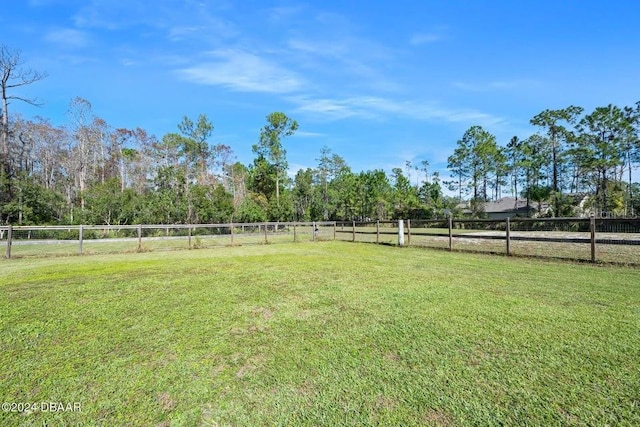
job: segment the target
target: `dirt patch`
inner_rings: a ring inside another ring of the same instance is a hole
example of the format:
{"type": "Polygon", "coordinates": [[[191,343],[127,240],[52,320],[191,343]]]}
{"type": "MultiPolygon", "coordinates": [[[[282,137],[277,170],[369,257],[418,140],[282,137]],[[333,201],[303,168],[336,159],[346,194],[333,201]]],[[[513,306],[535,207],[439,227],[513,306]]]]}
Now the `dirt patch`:
{"type": "Polygon", "coordinates": [[[391,397],[385,395],[381,395],[376,397],[375,406],[378,410],[386,410],[391,411],[395,409],[398,405],[398,401],[395,399],[391,397]]]}
{"type": "Polygon", "coordinates": [[[251,334],[260,333],[267,331],[269,328],[268,326],[260,325],[253,325],[248,328],[248,332],[251,334]]]}
{"type": "Polygon", "coordinates": [[[391,352],[389,352],[384,355],[384,359],[388,361],[396,362],[400,362],[401,358],[397,353],[391,352]]]}
{"type": "Polygon", "coordinates": [[[216,376],[221,374],[226,368],[225,364],[219,364],[214,367],[213,367],[211,371],[213,376],[216,376]]]}
{"type": "Polygon", "coordinates": [[[298,394],[302,395],[303,396],[307,396],[311,395],[315,393],[315,389],[313,383],[309,380],[305,380],[305,382],[296,389],[298,394]]]}
{"type": "Polygon", "coordinates": [[[563,418],[564,418],[567,423],[567,424],[576,425],[580,422],[580,418],[576,415],[573,414],[568,411],[567,411],[562,408],[558,408],[558,411],[563,418]]]}
{"type": "Polygon", "coordinates": [[[162,392],[157,396],[157,400],[160,405],[161,409],[162,407],[163,412],[169,412],[173,410],[175,408],[176,404],[175,400],[174,400],[168,392],[162,392]]]}
{"type": "Polygon", "coordinates": [[[447,427],[455,425],[454,418],[449,414],[440,409],[433,410],[429,410],[423,417],[423,421],[428,425],[433,425],[441,427],[447,427]]]}
{"type": "Polygon", "coordinates": [[[257,307],[259,308],[254,308],[252,311],[253,314],[257,316],[261,316],[264,320],[269,320],[273,317],[274,313],[271,309],[262,307],[257,307]]]}
{"type": "Polygon", "coordinates": [[[236,377],[241,379],[250,374],[258,369],[263,365],[265,360],[264,356],[259,354],[260,355],[255,355],[248,358],[245,362],[239,369],[236,374],[236,377]]]}

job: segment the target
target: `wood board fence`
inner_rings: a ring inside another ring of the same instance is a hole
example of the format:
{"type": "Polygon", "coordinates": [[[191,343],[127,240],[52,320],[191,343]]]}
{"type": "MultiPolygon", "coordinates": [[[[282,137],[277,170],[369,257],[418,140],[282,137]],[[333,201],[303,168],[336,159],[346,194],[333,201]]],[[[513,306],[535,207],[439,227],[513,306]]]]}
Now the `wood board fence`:
{"type": "Polygon", "coordinates": [[[443,220],[288,222],[148,225],[6,226],[0,227],[0,244],[5,246],[5,258],[12,258],[15,249],[18,257],[114,252],[193,248],[231,245],[332,240],[440,248],[447,250],[500,253],[507,255],[537,256],[580,260],[594,262],[613,262],[640,265],[640,220],[636,218],[617,219],[607,218],[573,218],[458,219],[448,218],[443,220]],[[52,250],[52,244],[56,244],[56,250],[52,250]]]}
{"type": "MultiPolygon", "coordinates": [[[[405,245],[430,247],[452,250],[499,253],[507,255],[532,256],[580,260],[594,262],[609,262],[640,265],[640,220],[636,218],[617,219],[609,218],[517,218],[496,220],[492,219],[457,219],[449,218],[440,220],[403,220],[402,225],[405,245]]],[[[390,244],[400,244],[399,234],[400,228],[398,221],[374,221],[358,222],[353,221],[337,223],[337,235],[340,240],[390,244]]]]}

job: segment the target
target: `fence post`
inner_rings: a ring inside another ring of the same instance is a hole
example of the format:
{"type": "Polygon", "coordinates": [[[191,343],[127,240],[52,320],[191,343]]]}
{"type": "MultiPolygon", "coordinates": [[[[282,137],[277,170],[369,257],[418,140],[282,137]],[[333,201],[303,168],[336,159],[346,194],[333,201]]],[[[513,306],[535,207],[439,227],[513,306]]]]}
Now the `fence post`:
{"type": "Polygon", "coordinates": [[[9,259],[11,258],[12,235],[13,229],[12,224],[8,226],[7,235],[7,241],[6,254],[6,258],[9,259]]]}
{"type": "Polygon", "coordinates": [[[188,225],[188,248],[191,249],[192,249],[192,234],[191,225],[188,225]]]}
{"type": "Polygon", "coordinates": [[[142,224],[138,224],[137,230],[138,244],[138,251],[139,253],[142,249],[142,224]]]}
{"type": "Polygon", "coordinates": [[[596,249],[595,228],[595,216],[591,216],[590,221],[590,235],[591,257],[591,262],[595,263],[596,259],[596,249]]]}
{"type": "Polygon", "coordinates": [[[377,220],[376,223],[376,244],[379,244],[380,231],[379,230],[379,220],[377,220]]]}
{"type": "Polygon", "coordinates": [[[398,245],[402,247],[403,245],[404,247],[404,220],[400,219],[399,221],[398,219],[398,245]]]}
{"type": "Polygon", "coordinates": [[[317,239],[317,226],[315,220],[312,224],[313,229],[312,232],[312,240],[314,243],[317,239]]]}
{"type": "Polygon", "coordinates": [[[264,226],[264,230],[265,244],[269,243],[268,242],[267,231],[267,224],[265,221],[264,226]]]}
{"type": "Polygon", "coordinates": [[[356,225],[355,221],[352,221],[352,241],[355,242],[356,240],[356,225]]]}
{"type": "Polygon", "coordinates": [[[83,225],[79,225],[79,241],[78,254],[81,255],[82,255],[83,251],[83,225]]]}
{"type": "Polygon", "coordinates": [[[337,222],[334,221],[333,226],[334,226],[333,229],[333,238],[334,242],[336,240],[337,232],[337,222]]]}
{"type": "Polygon", "coordinates": [[[407,245],[410,246],[411,244],[411,220],[409,219],[407,219],[407,245]]]}
{"type": "Polygon", "coordinates": [[[507,256],[510,256],[511,253],[510,248],[510,219],[508,216],[506,219],[506,252],[507,256]]]}
{"type": "Polygon", "coordinates": [[[234,229],[233,222],[230,222],[230,227],[231,245],[235,244],[234,243],[234,229]]]}
{"type": "Polygon", "coordinates": [[[452,251],[452,217],[449,217],[448,222],[448,233],[449,247],[449,251],[452,251]]]}

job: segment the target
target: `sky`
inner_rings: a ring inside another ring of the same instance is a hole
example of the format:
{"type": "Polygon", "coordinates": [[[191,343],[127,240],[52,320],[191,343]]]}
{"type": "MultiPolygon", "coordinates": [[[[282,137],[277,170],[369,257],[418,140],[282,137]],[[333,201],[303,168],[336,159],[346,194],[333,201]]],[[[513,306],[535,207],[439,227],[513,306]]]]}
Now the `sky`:
{"type": "Polygon", "coordinates": [[[291,175],[300,168],[315,167],[323,145],[344,158],[353,171],[404,168],[407,161],[419,166],[424,159],[445,178],[447,158],[467,128],[480,124],[504,145],[513,135],[524,139],[536,131],[528,121],[543,110],[578,105],[588,112],[611,103],[622,107],[640,101],[640,2],[629,0],[490,0],[303,1],[79,0],[10,0],[0,7],[0,43],[20,51],[26,67],[46,72],[49,77],[14,93],[39,99],[41,108],[13,102],[9,111],[29,118],[42,115],[56,125],[66,125],[70,100],[79,96],[91,102],[94,114],[115,128],[143,128],[159,138],[176,130],[183,117],[205,114],[215,126],[211,143],[230,145],[238,161],[249,165],[255,157],[251,150],[269,113],[280,110],[300,124],[296,134],[283,140],[291,175]]]}

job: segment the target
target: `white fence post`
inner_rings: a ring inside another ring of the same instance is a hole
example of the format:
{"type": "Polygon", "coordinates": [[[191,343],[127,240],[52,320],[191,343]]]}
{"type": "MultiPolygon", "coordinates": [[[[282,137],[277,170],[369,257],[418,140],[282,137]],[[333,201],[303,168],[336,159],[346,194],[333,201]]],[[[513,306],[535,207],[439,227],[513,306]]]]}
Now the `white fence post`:
{"type": "Polygon", "coordinates": [[[13,229],[12,225],[9,225],[7,231],[7,241],[6,254],[6,258],[9,259],[11,258],[11,251],[12,239],[13,229]]]}
{"type": "Polygon", "coordinates": [[[398,245],[400,246],[404,246],[404,222],[401,218],[399,221],[398,219],[398,245]]]}
{"type": "Polygon", "coordinates": [[[79,225],[79,241],[78,254],[81,255],[82,255],[83,251],[83,225],[79,225]]]}

